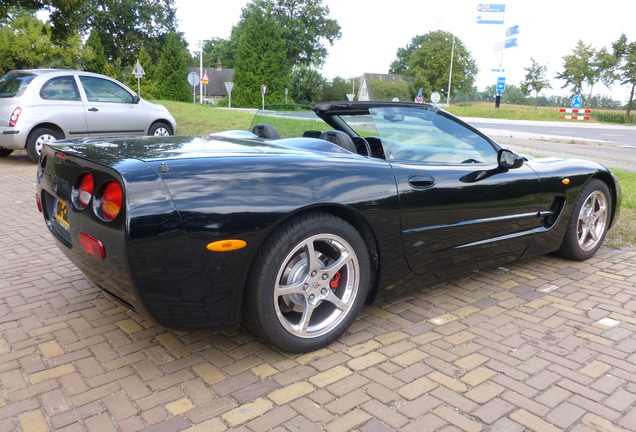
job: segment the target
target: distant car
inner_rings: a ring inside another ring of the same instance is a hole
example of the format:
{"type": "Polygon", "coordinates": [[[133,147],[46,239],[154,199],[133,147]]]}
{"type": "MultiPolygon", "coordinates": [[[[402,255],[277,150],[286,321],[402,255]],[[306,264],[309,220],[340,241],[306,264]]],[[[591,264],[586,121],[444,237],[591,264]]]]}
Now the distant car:
{"type": "Polygon", "coordinates": [[[176,122],[165,107],[145,101],[124,85],[109,77],[93,73],[69,70],[42,69],[38,70],[12,70],[0,78],[0,157],[6,157],[16,150],[26,148],[30,159],[37,161],[44,144],[66,138],[93,136],[174,135],[177,130],[176,122]]]}
{"type": "Polygon", "coordinates": [[[460,119],[429,104],[389,102],[332,102],[319,104],[311,111],[271,109],[259,112],[250,131],[230,131],[195,137],[85,138],[46,146],[37,171],[37,200],[45,222],[61,250],[96,284],[138,312],[166,327],[176,329],[228,329],[245,322],[256,334],[289,351],[308,351],[323,347],[346,331],[365,302],[402,292],[416,284],[434,281],[459,273],[502,264],[518,258],[553,252],[570,259],[584,260],[595,255],[620,209],[621,189],[612,172],[595,162],[552,158],[528,160],[499,145],[460,119]]]}

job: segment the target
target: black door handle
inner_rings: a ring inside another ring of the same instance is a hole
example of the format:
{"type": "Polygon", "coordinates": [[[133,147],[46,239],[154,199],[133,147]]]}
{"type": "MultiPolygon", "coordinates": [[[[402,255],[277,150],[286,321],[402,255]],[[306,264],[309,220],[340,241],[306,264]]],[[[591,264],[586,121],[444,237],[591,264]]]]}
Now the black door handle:
{"type": "Polygon", "coordinates": [[[430,188],[430,187],[434,186],[435,182],[434,178],[430,176],[426,175],[412,175],[408,177],[408,182],[412,187],[420,189],[430,188]]]}
{"type": "Polygon", "coordinates": [[[93,107],[93,108],[88,109],[88,111],[92,112],[96,112],[100,111],[98,109],[93,107]]]}

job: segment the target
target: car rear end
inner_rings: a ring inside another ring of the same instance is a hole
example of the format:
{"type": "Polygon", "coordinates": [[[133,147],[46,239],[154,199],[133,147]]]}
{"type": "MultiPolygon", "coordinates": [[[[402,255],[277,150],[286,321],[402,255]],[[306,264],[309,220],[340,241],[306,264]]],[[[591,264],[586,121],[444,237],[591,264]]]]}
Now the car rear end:
{"type": "Polygon", "coordinates": [[[36,202],[44,217],[47,226],[62,251],[95,283],[133,308],[138,308],[137,301],[132,290],[134,285],[129,276],[129,268],[126,256],[126,236],[127,214],[125,205],[124,180],[116,170],[49,147],[45,147],[37,172],[37,187],[36,202]]]}
{"type": "MultiPolygon", "coordinates": [[[[161,152],[172,145],[151,137],[67,140],[44,148],[38,167],[36,201],[48,228],[63,253],[96,285],[134,310],[165,327],[178,329],[199,328],[216,329],[237,327],[239,323],[237,292],[235,285],[218,283],[205,271],[185,229],[182,219],[160,174],[163,158],[155,159],[148,155],[161,152]]],[[[174,142],[190,139],[175,136],[174,142]]]]}
{"type": "Polygon", "coordinates": [[[25,108],[20,105],[21,99],[29,85],[38,75],[36,71],[10,71],[0,79],[0,148],[16,150],[24,148],[27,132],[21,123],[22,113],[25,108]]]}

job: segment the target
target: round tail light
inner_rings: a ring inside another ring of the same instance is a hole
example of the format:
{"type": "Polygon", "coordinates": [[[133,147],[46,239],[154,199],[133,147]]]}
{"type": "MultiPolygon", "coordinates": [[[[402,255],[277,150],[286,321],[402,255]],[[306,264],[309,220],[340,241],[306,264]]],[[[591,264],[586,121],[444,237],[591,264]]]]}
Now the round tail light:
{"type": "Polygon", "coordinates": [[[105,186],[101,203],[101,211],[102,215],[105,220],[112,220],[116,218],[120,212],[123,202],[123,192],[121,186],[115,182],[110,182],[105,186]]]}
{"type": "Polygon", "coordinates": [[[80,210],[87,207],[93,195],[94,189],[94,180],[92,174],[85,174],[81,178],[77,192],[76,205],[80,210]]]}

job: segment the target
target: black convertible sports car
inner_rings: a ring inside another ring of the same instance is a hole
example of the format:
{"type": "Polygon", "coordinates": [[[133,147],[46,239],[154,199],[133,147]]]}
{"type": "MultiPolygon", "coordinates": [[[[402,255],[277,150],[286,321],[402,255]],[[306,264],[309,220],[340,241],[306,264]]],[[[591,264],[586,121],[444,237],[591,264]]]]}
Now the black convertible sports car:
{"type": "Polygon", "coordinates": [[[37,201],[46,223],[62,251],[97,285],[136,311],[171,329],[228,329],[244,323],[257,334],[284,349],[302,352],[325,346],[347,330],[364,303],[390,292],[400,292],[413,281],[424,282],[530,255],[555,252],[568,259],[584,260],[596,254],[618,213],[621,199],[620,186],[610,171],[595,162],[551,158],[528,160],[500,146],[466,123],[432,105],[394,102],[336,102],[319,104],[310,110],[272,108],[258,113],[252,131],[230,131],[195,137],[89,138],[59,142],[44,149],[37,172],[37,201]]]}

